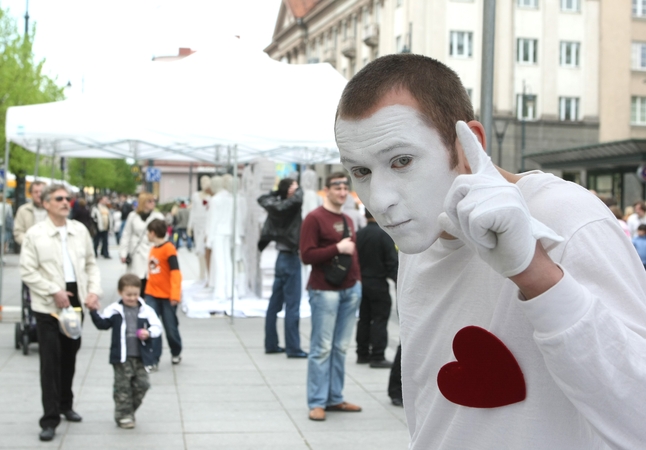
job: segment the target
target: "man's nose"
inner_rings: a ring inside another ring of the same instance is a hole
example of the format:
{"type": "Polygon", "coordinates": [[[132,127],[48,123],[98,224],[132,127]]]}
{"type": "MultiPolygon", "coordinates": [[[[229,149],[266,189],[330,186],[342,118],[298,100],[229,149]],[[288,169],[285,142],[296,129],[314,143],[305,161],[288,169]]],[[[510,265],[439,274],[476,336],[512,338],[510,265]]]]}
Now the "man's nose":
{"type": "Polygon", "coordinates": [[[374,214],[384,214],[388,209],[397,204],[398,195],[396,190],[391,188],[390,186],[384,183],[374,182],[371,183],[370,202],[369,210],[374,214]]]}

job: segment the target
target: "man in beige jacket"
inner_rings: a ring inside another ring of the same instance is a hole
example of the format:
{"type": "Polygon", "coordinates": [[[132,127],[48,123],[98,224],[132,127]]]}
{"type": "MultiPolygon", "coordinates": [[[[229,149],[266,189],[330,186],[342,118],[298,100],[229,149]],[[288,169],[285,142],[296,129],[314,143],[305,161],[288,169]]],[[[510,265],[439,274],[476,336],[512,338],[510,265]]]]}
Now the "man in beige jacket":
{"type": "Polygon", "coordinates": [[[45,220],[47,216],[47,212],[43,207],[41,199],[45,183],[41,181],[34,181],[29,188],[32,199],[32,203],[26,203],[19,207],[16,213],[14,224],[14,240],[18,245],[22,245],[25,234],[28,230],[30,228],[36,224],[45,220]]]}
{"type": "Polygon", "coordinates": [[[79,422],[83,419],[72,409],[73,403],[72,385],[75,368],[76,354],[81,344],[81,339],[72,339],[60,332],[58,321],[52,314],[60,314],[61,310],[69,306],[82,307],[81,301],[94,310],[99,307],[98,298],[101,294],[100,277],[94,253],[92,240],[86,227],[79,222],[67,219],[70,209],[70,194],[64,186],[53,184],[43,191],[43,205],[48,214],[46,219],[30,228],[24,236],[20,260],[21,278],[31,291],[31,307],[36,318],[39,346],[42,399],[44,414],[40,420],[41,431],[40,438],[43,442],[53,440],[62,413],[68,421],[79,422]]]}

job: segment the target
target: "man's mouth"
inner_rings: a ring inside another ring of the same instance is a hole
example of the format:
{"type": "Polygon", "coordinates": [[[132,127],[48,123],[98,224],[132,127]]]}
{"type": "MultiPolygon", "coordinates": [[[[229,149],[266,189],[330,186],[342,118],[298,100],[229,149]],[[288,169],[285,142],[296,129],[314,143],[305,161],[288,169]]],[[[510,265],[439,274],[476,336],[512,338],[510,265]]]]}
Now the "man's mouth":
{"type": "Polygon", "coordinates": [[[384,228],[386,228],[390,230],[395,230],[411,222],[411,219],[408,220],[399,222],[398,222],[391,224],[385,225],[384,228]]]}

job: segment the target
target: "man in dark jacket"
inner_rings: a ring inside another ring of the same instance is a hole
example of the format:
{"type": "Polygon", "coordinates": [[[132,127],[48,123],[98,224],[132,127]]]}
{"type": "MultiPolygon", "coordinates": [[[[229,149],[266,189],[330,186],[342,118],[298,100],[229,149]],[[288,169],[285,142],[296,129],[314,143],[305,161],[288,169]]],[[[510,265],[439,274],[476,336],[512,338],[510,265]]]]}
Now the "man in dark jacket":
{"type": "Polygon", "coordinates": [[[363,364],[369,363],[371,368],[390,368],[393,364],[385,359],[385,352],[388,342],[387,326],[392,305],[387,278],[397,281],[398,257],[394,242],[386,232],[382,230],[367,209],[365,215],[368,221],[367,226],[357,232],[357,247],[363,284],[362,297],[356,335],[358,363],[363,364]]]}
{"type": "Polygon", "coordinates": [[[299,325],[301,292],[301,265],[298,253],[301,223],[301,208],[303,200],[303,192],[296,181],[287,177],[279,182],[278,189],[260,197],[256,200],[269,214],[263,227],[258,247],[261,252],[271,240],[276,241],[276,247],[279,252],[275,266],[275,276],[272,293],[267,310],[265,324],[265,352],[269,354],[286,352],[288,358],[306,358],[307,354],[300,347],[299,325]],[[283,308],[285,303],[285,340],[286,348],[279,347],[276,326],[276,316],[283,308]]]}

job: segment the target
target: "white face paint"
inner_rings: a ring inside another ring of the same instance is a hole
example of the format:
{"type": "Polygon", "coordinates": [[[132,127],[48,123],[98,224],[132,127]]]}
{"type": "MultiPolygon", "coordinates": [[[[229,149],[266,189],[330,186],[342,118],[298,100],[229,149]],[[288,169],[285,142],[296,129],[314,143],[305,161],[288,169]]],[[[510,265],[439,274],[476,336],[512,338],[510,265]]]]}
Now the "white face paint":
{"type": "Polygon", "coordinates": [[[380,225],[392,238],[403,253],[412,254],[423,252],[431,246],[443,231],[436,222],[443,209],[443,202],[453,181],[458,175],[457,170],[450,168],[449,153],[438,132],[427,125],[418,111],[411,107],[396,104],[382,108],[369,118],[358,120],[348,120],[338,119],[335,130],[342,163],[353,179],[353,185],[363,203],[380,225]]]}

